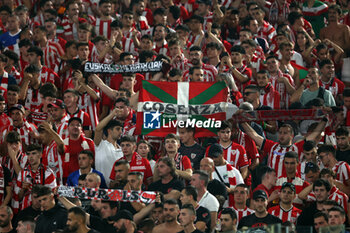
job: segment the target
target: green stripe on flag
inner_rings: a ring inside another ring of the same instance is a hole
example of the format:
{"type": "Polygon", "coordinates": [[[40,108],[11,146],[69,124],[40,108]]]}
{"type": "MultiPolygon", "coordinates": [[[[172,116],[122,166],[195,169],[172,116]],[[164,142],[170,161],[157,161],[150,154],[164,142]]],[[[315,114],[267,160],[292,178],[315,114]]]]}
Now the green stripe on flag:
{"type": "Polygon", "coordinates": [[[155,85],[152,84],[146,81],[142,81],[143,88],[148,92],[153,95],[155,96],[165,103],[170,103],[175,104],[177,103],[177,99],[172,96],[165,91],[164,91],[155,85]]]}
{"type": "Polygon", "coordinates": [[[223,82],[217,82],[210,86],[209,88],[202,92],[198,95],[189,100],[189,104],[196,104],[196,105],[205,103],[219,93],[222,89],[227,87],[225,83],[223,82]]]}
{"type": "Polygon", "coordinates": [[[299,69],[299,79],[301,80],[305,79],[308,73],[308,71],[303,69],[299,69]]]}

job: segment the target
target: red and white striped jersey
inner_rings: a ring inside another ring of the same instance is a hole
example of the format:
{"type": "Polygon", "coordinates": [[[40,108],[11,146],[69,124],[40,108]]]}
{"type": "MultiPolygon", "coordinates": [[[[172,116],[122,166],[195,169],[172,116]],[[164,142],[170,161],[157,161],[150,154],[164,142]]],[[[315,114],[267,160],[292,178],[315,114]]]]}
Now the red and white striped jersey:
{"type": "Polygon", "coordinates": [[[37,109],[40,105],[42,103],[42,99],[39,93],[39,89],[34,89],[30,87],[28,87],[25,103],[25,107],[28,109],[37,109]]]}
{"type": "MultiPolygon", "coordinates": [[[[300,174],[297,170],[294,178],[292,179],[288,179],[285,173],[284,175],[283,175],[277,179],[275,188],[280,191],[283,184],[283,183],[288,182],[294,184],[297,196],[305,187],[309,186],[309,183],[301,178],[300,174]]],[[[302,207],[303,203],[299,198],[295,198],[293,202],[294,205],[302,207]]]]}
{"type": "Polygon", "coordinates": [[[6,113],[2,113],[1,115],[0,113],[0,131],[1,133],[6,129],[12,124],[12,120],[6,113]]]}
{"type": "Polygon", "coordinates": [[[233,204],[232,208],[236,211],[237,215],[237,225],[242,218],[252,214],[256,212],[255,211],[247,207],[244,208],[246,209],[237,209],[233,204]]]}
{"type": "Polygon", "coordinates": [[[35,23],[36,21],[39,25],[43,26],[45,22],[44,16],[42,12],[38,14],[34,17],[33,21],[34,20],[35,23]]]}
{"type": "MultiPolygon", "coordinates": [[[[14,169],[14,165],[11,158],[10,159],[9,155],[5,155],[7,156],[1,156],[0,158],[0,162],[2,166],[6,167],[10,170],[11,174],[11,178],[16,178],[17,176],[14,169]]],[[[17,154],[16,158],[20,167],[23,169],[24,169],[27,164],[27,162],[28,158],[26,154],[21,151],[17,154]]]]}
{"type": "Polygon", "coordinates": [[[3,143],[5,140],[5,136],[8,132],[12,131],[16,131],[20,136],[22,144],[22,151],[26,151],[25,150],[24,146],[27,146],[35,142],[35,139],[31,136],[30,132],[34,132],[34,133],[38,134],[37,127],[33,124],[29,123],[28,121],[24,120],[23,126],[19,128],[15,127],[12,125],[9,126],[3,133],[3,143]]]}
{"type": "Polygon", "coordinates": [[[58,126],[57,131],[57,132],[59,135],[63,140],[67,138],[68,138],[69,134],[68,129],[68,121],[67,121],[63,123],[58,126]]]}
{"type": "MultiPolygon", "coordinates": [[[[243,177],[242,176],[238,169],[237,169],[226,162],[226,164],[224,165],[219,166],[215,166],[215,170],[212,174],[213,178],[221,182],[225,183],[226,187],[228,184],[230,188],[234,188],[237,186],[236,185],[244,183],[243,177]]],[[[229,195],[229,197],[228,204],[226,201],[225,205],[226,207],[228,206],[232,207],[234,203],[234,200],[233,195],[229,195]]]]}
{"type": "Polygon", "coordinates": [[[57,144],[53,139],[52,142],[48,145],[47,145],[43,148],[42,157],[42,163],[53,171],[55,175],[58,184],[60,184],[62,181],[63,169],[62,165],[62,161],[61,156],[65,155],[58,152],[57,144]]]}
{"type": "Polygon", "coordinates": [[[103,36],[107,38],[108,39],[110,39],[111,35],[111,29],[110,25],[114,18],[112,18],[108,20],[101,20],[101,18],[96,18],[95,24],[93,26],[95,27],[95,31],[97,36],[103,36]]]}
{"type": "Polygon", "coordinates": [[[59,66],[61,59],[61,58],[64,54],[64,51],[60,44],[52,41],[48,41],[45,47],[44,49],[43,47],[43,57],[45,66],[49,68],[50,69],[54,70],[56,66],[59,66]]]}
{"type": "MultiPolygon", "coordinates": [[[[86,112],[89,116],[91,121],[92,129],[93,130],[95,130],[98,123],[99,123],[98,116],[98,110],[97,106],[98,102],[95,102],[91,96],[87,93],[84,93],[79,99],[78,104],[80,107],[82,111],[86,112]]],[[[100,95],[100,94],[98,90],[95,90],[95,91],[99,97],[100,95]]]]}
{"type": "Polygon", "coordinates": [[[345,181],[349,180],[350,176],[349,178],[350,172],[350,168],[349,164],[343,161],[338,161],[332,169],[332,170],[336,175],[336,179],[341,182],[345,184],[345,181]]]}
{"type": "Polygon", "coordinates": [[[74,113],[73,114],[67,113],[68,120],[73,117],[77,117],[81,119],[82,120],[82,124],[83,130],[91,130],[91,120],[88,114],[80,109],[78,107],[78,110],[74,113]]]}
{"type": "Polygon", "coordinates": [[[12,45],[11,45],[4,48],[5,51],[8,50],[15,52],[19,57],[20,55],[19,44],[17,43],[12,45]]]}
{"type": "Polygon", "coordinates": [[[245,148],[249,148],[246,152],[248,160],[253,160],[251,159],[259,158],[260,156],[255,143],[248,135],[243,132],[244,131],[239,130],[237,137],[234,137],[232,141],[244,147],[245,148]]]}
{"type": "Polygon", "coordinates": [[[294,224],[296,224],[297,219],[301,212],[303,211],[293,206],[288,210],[284,210],[280,205],[277,206],[272,207],[267,211],[271,214],[281,219],[283,223],[284,222],[289,221],[294,224]]]}
{"type": "MultiPolygon", "coordinates": [[[[202,68],[204,72],[204,78],[203,76],[204,82],[215,82],[216,74],[217,76],[218,72],[216,68],[212,65],[203,63],[202,66],[202,68]]],[[[183,75],[183,81],[186,82],[190,81],[190,77],[189,70],[187,70],[183,75]]],[[[188,68],[194,66],[190,63],[187,63],[188,68]]]]}
{"type": "Polygon", "coordinates": [[[32,109],[31,110],[31,115],[30,113],[31,122],[35,124],[36,125],[40,125],[40,124],[48,119],[48,114],[47,112],[43,112],[42,108],[43,106],[43,104],[42,104],[37,107],[32,109]]]}
{"type": "Polygon", "coordinates": [[[249,85],[252,77],[252,70],[245,65],[244,64],[240,67],[235,69],[239,72],[244,76],[248,78],[248,81],[244,82],[246,83],[241,83],[235,76],[232,71],[231,74],[232,74],[237,85],[238,90],[242,93],[243,93],[245,87],[249,85]]]}
{"type": "Polygon", "coordinates": [[[122,43],[123,51],[125,52],[129,52],[134,54],[135,56],[137,53],[137,49],[134,43],[133,39],[129,38],[127,38],[123,37],[122,39],[122,43]]]}
{"type": "Polygon", "coordinates": [[[138,29],[141,33],[141,34],[145,34],[145,33],[149,27],[147,19],[145,16],[142,15],[140,16],[139,17],[137,25],[135,21],[134,22],[134,27],[138,29]]]}
{"type": "Polygon", "coordinates": [[[280,103],[280,96],[279,92],[275,91],[274,87],[269,83],[263,90],[261,93],[260,98],[259,96],[261,104],[263,105],[271,107],[273,109],[279,109],[281,108],[280,103]]]}
{"type": "Polygon", "coordinates": [[[185,57],[183,53],[181,55],[181,59],[180,61],[176,61],[173,63],[172,64],[172,68],[176,68],[184,72],[185,71],[189,69],[189,60],[185,57]]]}
{"type": "Polygon", "coordinates": [[[270,82],[274,88],[274,90],[278,92],[280,95],[280,104],[282,109],[287,107],[288,106],[289,106],[290,99],[290,95],[287,92],[287,90],[285,84],[277,81],[279,77],[283,76],[284,77],[288,79],[289,82],[293,87],[294,85],[295,87],[293,78],[288,74],[282,73],[279,69],[278,74],[279,75],[274,76],[270,75],[270,82]]]}
{"type": "Polygon", "coordinates": [[[42,66],[42,68],[40,72],[40,76],[39,77],[41,78],[41,82],[44,84],[48,82],[50,82],[56,85],[58,83],[60,83],[60,77],[51,69],[45,66],[42,66]]]}
{"type": "MultiPolygon", "coordinates": [[[[0,87],[2,87],[6,89],[8,88],[9,82],[10,80],[10,85],[11,83],[12,81],[15,82],[15,81],[13,81],[14,79],[11,80],[12,77],[10,76],[9,78],[9,75],[5,70],[2,76],[0,76],[0,87]]],[[[14,83],[11,84],[15,84],[16,83],[14,83]]]]}
{"type": "Polygon", "coordinates": [[[164,40],[161,46],[157,46],[155,42],[154,45],[153,51],[154,51],[158,54],[168,55],[169,49],[168,50],[168,45],[166,40],[164,40]]]}
{"type": "Polygon", "coordinates": [[[204,20],[203,27],[204,31],[207,31],[207,24],[209,23],[213,23],[213,12],[209,12],[205,17],[204,15],[204,20]]]}
{"type": "Polygon", "coordinates": [[[282,176],[283,173],[284,175],[284,167],[283,162],[285,153],[291,151],[293,151],[299,154],[303,149],[302,146],[304,142],[303,141],[293,144],[289,146],[283,146],[281,145],[277,142],[272,141],[268,139],[265,139],[261,147],[262,150],[267,154],[268,154],[268,166],[275,169],[277,176],[278,177],[282,176]]]}
{"type": "MultiPolygon", "coordinates": [[[[201,35],[201,34],[196,35],[196,36],[192,34],[194,33],[190,32],[188,39],[190,43],[191,41],[191,44],[194,44],[198,39],[199,41],[199,39],[201,35]]],[[[201,32],[204,34],[204,31],[201,32]]],[[[202,44],[203,46],[203,42],[202,40],[202,44]]]]}
{"type": "Polygon", "coordinates": [[[19,63],[19,71],[21,72],[25,70],[23,69],[25,69],[28,64],[29,66],[29,62],[23,60],[22,56],[20,54],[19,63]]]}
{"type": "MultiPolygon", "coordinates": [[[[56,179],[54,174],[52,170],[41,164],[40,164],[38,169],[36,170],[38,171],[33,171],[30,166],[31,165],[26,166],[23,170],[21,170],[18,176],[14,192],[18,195],[22,187],[23,182],[27,182],[33,184],[31,185],[39,184],[44,185],[53,189],[57,187],[56,179]]],[[[19,209],[21,210],[30,206],[32,201],[31,196],[31,187],[24,195],[23,199],[20,203],[19,205],[19,209]]]]}
{"type": "Polygon", "coordinates": [[[11,70],[9,73],[11,75],[16,79],[17,84],[19,84],[21,81],[21,75],[19,71],[17,71],[17,69],[13,66],[12,65],[11,70]]]}
{"type": "Polygon", "coordinates": [[[258,34],[258,36],[263,38],[267,40],[269,42],[271,42],[273,38],[276,34],[276,31],[274,27],[269,23],[265,21],[263,21],[263,25],[259,27],[258,34]]]}
{"type": "Polygon", "coordinates": [[[336,99],[338,95],[343,93],[345,86],[345,84],[340,80],[337,78],[335,77],[332,79],[327,83],[325,83],[320,80],[320,86],[324,87],[325,89],[330,91],[335,99],[336,99]]]}
{"type": "Polygon", "coordinates": [[[63,27],[64,31],[62,36],[66,41],[73,40],[78,40],[77,29],[76,24],[75,26],[73,22],[69,21],[71,20],[66,16],[63,17],[61,25],[63,27]]]}
{"type": "Polygon", "coordinates": [[[234,167],[238,169],[248,166],[249,166],[249,162],[246,153],[246,151],[243,146],[238,144],[234,142],[233,142],[226,148],[225,148],[221,145],[223,148],[223,153],[224,159],[234,167]]]}

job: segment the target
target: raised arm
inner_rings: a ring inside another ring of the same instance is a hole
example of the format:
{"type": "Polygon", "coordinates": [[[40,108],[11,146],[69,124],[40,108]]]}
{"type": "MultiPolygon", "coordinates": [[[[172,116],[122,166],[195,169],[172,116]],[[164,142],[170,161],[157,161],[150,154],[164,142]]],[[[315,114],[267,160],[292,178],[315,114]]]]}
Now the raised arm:
{"type": "Polygon", "coordinates": [[[241,125],[243,128],[245,133],[255,141],[256,145],[260,148],[262,146],[264,139],[264,138],[258,134],[257,135],[256,131],[246,122],[242,123],[241,125]]]}
{"type": "Polygon", "coordinates": [[[115,100],[117,95],[117,91],[113,89],[108,86],[95,74],[91,75],[92,79],[96,86],[100,88],[102,91],[103,92],[112,99],[115,100]]]}
{"type": "Polygon", "coordinates": [[[99,123],[96,127],[95,131],[94,140],[95,145],[98,146],[100,143],[102,139],[103,135],[103,130],[108,123],[109,122],[117,115],[118,110],[116,107],[113,111],[112,110],[108,116],[107,116],[101,121],[99,123]]]}
{"type": "Polygon", "coordinates": [[[46,132],[50,134],[57,145],[58,152],[62,155],[65,153],[65,148],[64,143],[61,137],[52,129],[52,125],[47,122],[43,122],[39,125],[44,128],[46,132]]]}

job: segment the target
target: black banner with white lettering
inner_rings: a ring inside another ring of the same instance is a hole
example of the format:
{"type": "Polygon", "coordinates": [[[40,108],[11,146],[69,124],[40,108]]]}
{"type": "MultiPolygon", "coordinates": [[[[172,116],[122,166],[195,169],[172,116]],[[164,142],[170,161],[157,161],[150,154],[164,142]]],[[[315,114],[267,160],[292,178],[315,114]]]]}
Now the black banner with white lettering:
{"type": "Polygon", "coordinates": [[[163,62],[161,61],[153,61],[155,62],[142,63],[138,63],[130,65],[122,65],[106,64],[100,63],[86,62],[84,67],[84,71],[88,73],[106,73],[110,74],[127,73],[138,73],[155,72],[159,72],[162,70],[163,62]]]}

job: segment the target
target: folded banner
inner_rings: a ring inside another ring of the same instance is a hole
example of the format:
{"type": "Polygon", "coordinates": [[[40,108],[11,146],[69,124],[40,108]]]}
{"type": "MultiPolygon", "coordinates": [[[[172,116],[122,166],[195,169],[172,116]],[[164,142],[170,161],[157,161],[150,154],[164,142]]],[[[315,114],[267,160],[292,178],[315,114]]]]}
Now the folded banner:
{"type": "Polygon", "coordinates": [[[143,81],[138,103],[137,114],[136,134],[163,137],[170,133],[176,133],[179,127],[196,127],[195,134],[196,137],[206,137],[215,136],[217,130],[221,125],[221,121],[226,119],[228,89],[224,82],[209,83],[201,82],[165,82],[143,81]]]}
{"type": "Polygon", "coordinates": [[[162,70],[163,62],[161,61],[153,61],[155,62],[142,63],[138,63],[130,65],[124,65],[106,64],[100,63],[86,62],[84,67],[84,71],[88,73],[107,73],[111,74],[124,73],[139,73],[154,72],[158,72],[162,70]]]}
{"type": "Polygon", "coordinates": [[[58,196],[73,198],[85,199],[102,200],[112,201],[133,202],[142,202],[147,204],[155,202],[156,197],[156,192],[146,191],[141,191],[119,190],[112,189],[86,188],[79,187],[63,186],[58,186],[58,196]]]}
{"type": "Polygon", "coordinates": [[[265,110],[245,112],[233,116],[232,119],[236,122],[262,121],[273,121],[280,120],[278,121],[295,120],[315,120],[322,119],[325,115],[323,111],[322,110],[310,109],[297,109],[295,110],[265,110]]]}

